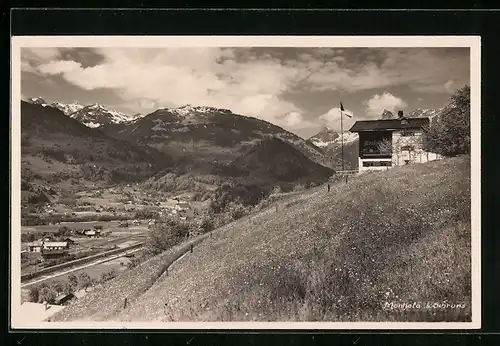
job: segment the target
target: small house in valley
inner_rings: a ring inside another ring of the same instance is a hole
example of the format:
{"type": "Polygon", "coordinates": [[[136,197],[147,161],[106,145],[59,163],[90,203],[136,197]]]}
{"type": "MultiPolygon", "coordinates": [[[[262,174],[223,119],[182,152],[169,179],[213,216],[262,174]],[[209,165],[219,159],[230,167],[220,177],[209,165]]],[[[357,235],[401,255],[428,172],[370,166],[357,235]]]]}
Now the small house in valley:
{"type": "Polygon", "coordinates": [[[84,231],[84,235],[91,238],[99,237],[101,235],[101,231],[96,229],[85,229],[84,231]]]}
{"type": "Polygon", "coordinates": [[[67,254],[69,248],[69,244],[66,242],[44,242],[43,247],[41,253],[44,259],[63,257],[67,254]]]}
{"type": "Polygon", "coordinates": [[[54,302],[55,305],[66,305],[69,301],[75,297],[73,293],[61,293],[61,294],[57,296],[54,302]]]}
{"type": "Polygon", "coordinates": [[[44,242],[43,245],[43,249],[46,250],[56,250],[69,249],[69,243],[65,241],[61,241],[59,242],[44,242]]]}
{"type": "Polygon", "coordinates": [[[62,240],[62,241],[67,243],[68,245],[68,249],[71,246],[75,245],[76,243],[72,238],[68,237],[67,237],[63,239],[62,240]]]}
{"type": "Polygon", "coordinates": [[[28,244],[27,246],[28,252],[35,252],[39,253],[42,251],[43,243],[42,241],[37,241],[29,243],[28,244]]]}

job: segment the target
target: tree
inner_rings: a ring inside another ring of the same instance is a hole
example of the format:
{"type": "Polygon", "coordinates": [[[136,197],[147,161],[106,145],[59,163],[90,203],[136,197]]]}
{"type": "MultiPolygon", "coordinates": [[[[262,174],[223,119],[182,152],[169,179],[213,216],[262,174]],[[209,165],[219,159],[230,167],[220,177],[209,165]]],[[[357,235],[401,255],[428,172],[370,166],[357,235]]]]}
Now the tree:
{"type": "Polygon", "coordinates": [[[212,231],[215,227],[213,219],[210,215],[205,215],[201,217],[200,227],[199,225],[199,227],[201,232],[203,233],[207,233],[212,231]]]}
{"type": "Polygon", "coordinates": [[[393,145],[392,140],[384,139],[377,145],[377,149],[379,150],[380,154],[383,154],[392,155],[393,147],[393,145]]]}
{"type": "Polygon", "coordinates": [[[71,235],[71,229],[66,226],[63,226],[58,229],[57,236],[66,236],[71,235]]]}
{"type": "Polygon", "coordinates": [[[78,280],[79,286],[80,288],[87,289],[91,284],[91,279],[89,275],[85,272],[83,272],[78,276],[78,280]]]}
{"type": "Polygon", "coordinates": [[[29,290],[29,301],[32,302],[38,302],[39,300],[39,295],[40,287],[38,286],[32,286],[29,290]]]}
{"type": "Polygon", "coordinates": [[[159,220],[148,233],[148,236],[146,246],[147,251],[152,254],[158,254],[176,245],[189,236],[189,223],[177,220],[170,216],[166,216],[159,220]]]}
{"type": "Polygon", "coordinates": [[[295,185],[293,189],[293,191],[301,191],[305,189],[304,185],[299,183],[300,184],[295,185]]]}
{"type": "Polygon", "coordinates": [[[444,110],[431,124],[427,132],[425,147],[427,151],[435,152],[444,156],[455,156],[463,154],[470,154],[470,87],[466,85],[454,93],[451,97],[451,102],[444,110]]]}
{"type": "Polygon", "coordinates": [[[78,279],[75,274],[70,274],[68,277],[68,283],[72,290],[72,291],[76,291],[78,289],[79,285],[78,279]]]}
{"type": "Polygon", "coordinates": [[[242,218],[247,212],[246,208],[241,204],[239,203],[234,202],[230,202],[230,203],[226,205],[225,211],[230,215],[233,220],[236,220],[242,218]]]}
{"type": "Polygon", "coordinates": [[[68,281],[64,281],[62,284],[62,288],[61,293],[65,294],[66,295],[73,293],[75,291],[68,281]]]}
{"type": "Polygon", "coordinates": [[[50,286],[51,287],[58,293],[62,293],[64,290],[64,283],[58,280],[56,280],[52,282],[50,286]]]}
{"type": "Polygon", "coordinates": [[[133,269],[134,268],[140,263],[140,259],[135,257],[132,257],[127,264],[127,268],[129,269],[133,269]]]}
{"type": "Polygon", "coordinates": [[[32,242],[36,239],[36,235],[33,233],[22,233],[21,236],[21,241],[24,242],[32,242]]]}
{"type": "Polygon", "coordinates": [[[101,274],[100,281],[102,283],[110,280],[116,277],[117,275],[117,273],[115,269],[111,269],[109,272],[105,272],[101,274]]]}
{"type": "Polygon", "coordinates": [[[279,185],[275,185],[277,186],[274,186],[271,192],[272,195],[277,194],[281,194],[282,192],[281,187],[279,185]]]}
{"type": "Polygon", "coordinates": [[[50,304],[54,304],[58,294],[56,290],[52,287],[44,287],[40,289],[39,293],[38,302],[47,302],[50,304]]]}

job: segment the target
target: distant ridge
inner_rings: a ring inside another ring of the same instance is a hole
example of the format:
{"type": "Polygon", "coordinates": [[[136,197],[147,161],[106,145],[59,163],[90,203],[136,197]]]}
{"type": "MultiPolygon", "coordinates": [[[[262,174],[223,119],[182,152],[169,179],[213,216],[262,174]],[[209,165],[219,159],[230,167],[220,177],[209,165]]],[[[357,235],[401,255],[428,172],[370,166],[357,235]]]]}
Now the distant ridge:
{"type": "Polygon", "coordinates": [[[242,171],[249,175],[260,176],[280,181],[323,180],[327,179],[333,172],[333,170],[313,162],[302,153],[289,144],[275,137],[271,137],[263,140],[252,148],[246,153],[232,162],[229,167],[242,171]]]}

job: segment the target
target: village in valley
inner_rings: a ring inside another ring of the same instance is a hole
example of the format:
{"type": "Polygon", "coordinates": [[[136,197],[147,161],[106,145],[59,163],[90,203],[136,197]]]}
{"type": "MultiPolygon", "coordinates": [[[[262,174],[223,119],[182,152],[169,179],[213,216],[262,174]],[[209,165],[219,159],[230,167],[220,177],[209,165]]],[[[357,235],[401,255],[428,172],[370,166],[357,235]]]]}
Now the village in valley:
{"type": "Polygon", "coordinates": [[[21,232],[21,265],[22,299],[24,306],[36,309],[36,302],[30,302],[29,289],[41,284],[45,285],[66,280],[71,274],[90,279],[87,287],[77,286],[59,293],[53,300],[56,305],[65,305],[82,296],[91,288],[91,283],[110,278],[118,273],[131,268],[131,260],[140,256],[148,232],[155,224],[158,217],[167,216],[180,221],[187,221],[193,218],[196,213],[195,209],[204,207],[198,202],[189,201],[190,194],[173,195],[169,196],[147,193],[141,194],[135,184],[77,192],[72,205],[64,204],[64,198],[46,204],[34,213],[25,215],[21,232]],[[31,215],[36,215],[39,224],[32,225],[31,215]]]}

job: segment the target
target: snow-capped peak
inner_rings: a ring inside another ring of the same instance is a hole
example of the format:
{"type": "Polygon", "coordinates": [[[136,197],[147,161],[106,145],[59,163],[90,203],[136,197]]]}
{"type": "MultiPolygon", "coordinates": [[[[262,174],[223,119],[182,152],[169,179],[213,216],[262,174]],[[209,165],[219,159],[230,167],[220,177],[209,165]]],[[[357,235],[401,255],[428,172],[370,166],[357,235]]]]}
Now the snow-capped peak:
{"type": "Polygon", "coordinates": [[[127,122],[131,120],[125,113],[119,112],[115,110],[109,109],[102,105],[98,103],[94,103],[94,104],[84,107],[75,112],[70,115],[70,117],[76,119],[84,124],[89,127],[99,127],[103,125],[120,123],[127,122]]]}
{"type": "MultiPolygon", "coordinates": [[[[343,141],[341,135],[326,125],[320,132],[313,136],[308,139],[313,144],[318,147],[326,147],[333,144],[339,144],[343,141]]],[[[348,132],[344,132],[343,139],[344,143],[348,143],[357,139],[357,134],[348,132]]]]}
{"type": "Polygon", "coordinates": [[[35,104],[43,105],[46,106],[47,104],[45,100],[43,98],[39,97],[34,97],[30,98],[26,101],[35,104]]]}
{"type": "Polygon", "coordinates": [[[104,106],[98,103],[95,103],[93,104],[87,107],[89,107],[89,109],[98,109],[107,110],[104,106]]]}
{"type": "Polygon", "coordinates": [[[60,110],[66,115],[69,115],[83,108],[85,107],[77,102],[66,104],[59,102],[52,102],[51,106],[60,110]]]}
{"type": "Polygon", "coordinates": [[[28,102],[44,106],[49,106],[58,109],[68,116],[79,121],[89,127],[95,128],[107,124],[114,124],[128,122],[142,116],[138,115],[131,117],[121,112],[111,109],[109,109],[97,102],[93,104],[85,106],[75,101],[76,102],[66,104],[61,102],[55,101],[48,105],[41,97],[33,97],[26,100],[28,102]]]}
{"type": "Polygon", "coordinates": [[[442,107],[437,109],[419,108],[414,109],[413,111],[408,114],[408,117],[427,117],[431,119],[438,115],[443,111],[445,107],[442,107]]]}
{"type": "Polygon", "coordinates": [[[190,104],[186,104],[186,105],[176,108],[168,109],[172,112],[179,115],[184,116],[190,115],[194,113],[199,114],[203,114],[212,113],[217,111],[221,112],[230,113],[230,111],[225,109],[220,109],[215,107],[207,106],[193,106],[190,104]]]}

